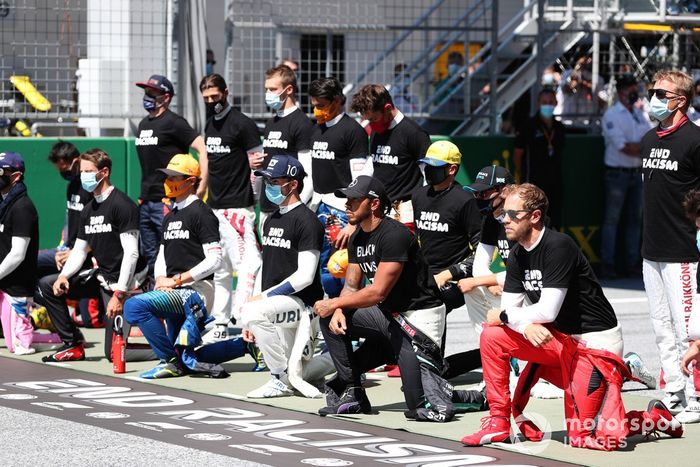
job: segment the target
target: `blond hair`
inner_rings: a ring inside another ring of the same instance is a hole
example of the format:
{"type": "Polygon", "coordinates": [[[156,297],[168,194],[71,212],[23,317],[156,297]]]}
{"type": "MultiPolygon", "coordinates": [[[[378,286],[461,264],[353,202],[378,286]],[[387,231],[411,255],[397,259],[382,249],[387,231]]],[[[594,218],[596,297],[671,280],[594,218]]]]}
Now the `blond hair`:
{"type": "Polygon", "coordinates": [[[692,100],[694,92],[693,79],[687,74],[678,70],[661,70],[655,74],[653,79],[654,83],[663,80],[671,82],[676,86],[676,90],[678,94],[685,97],[686,101],[683,107],[684,109],[688,108],[692,100]]]}
{"type": "Polygon", "coordinates": [[[540,210],[543,219],[547,212],[549,204],[548,199],[544,191],[535,185],[530,183],[526,183],[518,185],[511,185],[509,188],[509,196],[518,195],[523,201],[523,208],[529,211],[540,210]]]}

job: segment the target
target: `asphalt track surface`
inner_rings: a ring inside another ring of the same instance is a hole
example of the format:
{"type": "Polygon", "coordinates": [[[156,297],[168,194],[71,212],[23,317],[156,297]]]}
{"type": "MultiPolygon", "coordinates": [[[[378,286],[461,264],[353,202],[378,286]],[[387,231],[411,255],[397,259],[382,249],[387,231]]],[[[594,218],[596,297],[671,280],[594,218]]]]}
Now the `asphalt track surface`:
{"type": "Polygon", "coordinates": [[[51,365],[44,365],[12,359],[1,359],[0,381],[1,432],[5,465],[45,464],[47,459],[58,465],[113,465],[119,463],[134,465],[212,465],[216,464],[293,466],[390,465],[434,466],[467,465],[524,465],[557,466],[563,463],[489,448],[464,448],[458,443],[396,430],[367,426],[336,418],[328,418],[197,393],[91,374],[51,365]]]}
{"type": "MultiPolygon", "coordinates": [[[[233,465],[441,465],[564,465],[557,461],[491,448],[463,448],[460,443],[404,431],[357,423],[341,418],[328,418],[226,398],[98,375],[50,365],[0,358],[0,445],[3,449],[4,465],[35,465],[50,462],[57,465],[112,465],[126,463],[133,465],[219,465],[223,462],[233,465]]],[[[605,289],[622,323],[627,351],[637,350],[654,373],[658,375],[659,362],[641,281],[624,280],[607,283],[605,289]]],[[[464,310],[457,310],[449,316],[447,354],[473,347],[476,341],[464,310]]],[[[659,397],[661,391],[648,391],[639,385],[630,389],[636,395],[659,397]]],[[[245,375],[234,374],[232,379],[245,375]]]]}

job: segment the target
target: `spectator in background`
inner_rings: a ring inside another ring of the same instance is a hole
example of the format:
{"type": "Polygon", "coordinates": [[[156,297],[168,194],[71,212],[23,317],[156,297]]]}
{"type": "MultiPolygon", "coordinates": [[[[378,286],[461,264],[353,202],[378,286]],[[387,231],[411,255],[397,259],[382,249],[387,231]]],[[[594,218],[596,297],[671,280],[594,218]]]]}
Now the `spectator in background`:
{"type": "Polygon", "coordinates": [[[636,107],[639,97],[637,80],[631,75],[623,75],[617,79],[617,88],[618,102],[603,114],[602,129],[606,147],[604,159],[605,163],[605,211],[601,233],[601,278],[612,279],[616,277],[615,263],[617,230],[624,210],[625,253],[625,267],[628,274],[637,276],[641,274],[640,251],[640,241],[642,216],[641,139],[652,126],[641,110],[636,107]]]}
{"type": "Polygon", "coordinates": [[[162,222],[165,212],[164,176],[158,169],[166,167],[173,155],[181,153],[188,153],[190,147],[194,149],[198,156],[202,174],[197,196],[203,197],[206,192],[208,180],[208,170],[207,155],[204,139],[189,124],[185,119],[168,109],[175,92],[172,84],[165,76],[153,75],[146,81],[135,84],[144,89],[143,106],[149,115],[139,122],[137,138],[135,142],[142,174],[140,200],[140,253],[147,259],[149,267],[149,279],[153,280],[153,270],[160,240],[162,222]]]}
{"type": "Polygon", "coordinates": [[[591,55],[585,55],[577,60],[573,69],[566,70],[562,75],[556,96],[558,103],[554,114],[562,117],[562,122],[567,125],[578,124],[588,125],[593,117],[597,116],[604,103],[599,96],[603,88],[604,80],[599,75],[595,88],[593,88],[592,59],[591,55]]]}
{"type": "Polygon", "coordinates": [[[689,109],[687,115],[690,120],[696,125],[700,126],[700,79],[695,81],[694,86],[694,91],[695,91],[691,107],[689,109]]]}
{"type": "Polygon", "coordinates": [[[565,141],[565,129],[562,123],[555,119],[553,115],[557,100],[555,92],[551,89],[545,88],[540,91],[538,98],[538,107],[536,115],[527,121],[516,133],[515,147],[513,155],[514,164],[521,181],[535,184],[545,192],[551,204],[549,209],[550,227],[558,230],[562,225],[563,177],[562,178],[563,152],[565,141]]]}
{"type": "MultiPolygon", "coordinates": [[[[454,51],[447,56],[447,75],[436,83],[435,92],[440,95],[435,101],[435,104],[438,105],[446,98],[450,92],[457,88],[466,75],[462,69],[464,68],[464,57],[460,52],[454,51]]],[[[458,114],[463,113],[464,98],[461,92],[458,92],[454,95],[450,96],[447,102],[442,105],[439,113],[450,114],[458,114]]]]}
{"type": "Polygon", "coordinates": [[[418,109],[418,98],[411,93],[411,78],[409,74],[405,72],[406,66],[403,62],[395,65],[394,70],[393,84],[388,84],[385,86],[389,92],[396,106],[401,112],[406,113],[416,112],[418,109]]]}
{"type": "Polygon", "coordinates": [[[214,65],[217,63],[215,57],[213,50],[207,48],[206,53],[206,65],[205,72],[206,70],[206,75],[210,75],[214,73],[214,65]]]}

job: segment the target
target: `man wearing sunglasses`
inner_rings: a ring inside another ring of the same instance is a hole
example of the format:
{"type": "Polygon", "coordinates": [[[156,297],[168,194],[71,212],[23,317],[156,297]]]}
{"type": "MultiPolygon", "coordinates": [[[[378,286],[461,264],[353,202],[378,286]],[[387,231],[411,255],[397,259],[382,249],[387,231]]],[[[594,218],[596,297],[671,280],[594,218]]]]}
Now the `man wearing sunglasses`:
{"type": "Polygon", "coordinates": [[[649,90],[651,114],[659,123],[658,127],[650,131],[642,138],[641,145],[643,184],[643,234],[642,250],[644,283],[649,301],[651,319],[659,351],[667,396],[663,399],[671,411],[679,414],[678,419],[683,423],[700,422],[700,402],[691,377],[682,375],[680,364],[682,356],[688,348],[687,324],[693,315],[700,312],[694,287],[699,257],[695,242],[696,227],[685,215],[682,205],[685,196],[690,190],[700,188],[700,128],[690,123],[686,114],[693,94],[693,82],[689,75],[679,71],[663,71],[655,75],[653,87],[649,90]]]}
{"type": "Polygon", "coordinates": [[[549,203],[543,191],[530,183],[513,187],[504,203],[504,225],[508,239],[517,243],[510,252],[501,307],[489,310],[480,343],[490,417],[485,420],[481,430],[462,439],[465,445],[474,446],[503,441],[510,437],[510,415],[514,415],[521,433],[530,441],[542,440],[542,433],[534,423],[523,417],[522,413],[529,398],[529,390],[541,376],[565,390],[565,413],[570,446],[602,450],[615,450],[632,434],[662,432],[674,437],[682,437],[683,429],[660,400],[652,400],[646,412],[636,411],[625,413],[620,391],[625,376],[632,376],[622,359],[623,345],[622,333],[614,312],[583,253],[570,236],[545,227],[544,220],[549,203]],[[511,402],[509,386],[509,360],[512,356],[529,362],[520,378],[511,402]]]}
{"type": "Polygon", "coordinates": [[[630,75],[621,75],[616,82],[618,102],[606,111],[603,117],[602,129],[605,140],[605,210],[601,232],[601,279],[613,279],[617,277],[615,269],[616,244],[617,230],[622,217],[625,236],[625,265],[628,275],[638,276],[641,271],[640,266],[639,248],[641,232],[642,212],[641,146],[640,141],[652,125],[640,109],[635,105],[639,99],[637,79],[630,75]],[[623,205],[627,207],[623,213],[623,205]]]}

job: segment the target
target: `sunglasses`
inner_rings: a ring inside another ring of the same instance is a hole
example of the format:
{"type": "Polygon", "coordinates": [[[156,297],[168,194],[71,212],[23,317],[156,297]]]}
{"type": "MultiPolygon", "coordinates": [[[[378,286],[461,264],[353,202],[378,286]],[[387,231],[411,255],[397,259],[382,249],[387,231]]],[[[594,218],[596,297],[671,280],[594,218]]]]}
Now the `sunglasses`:
{"type": "Polygon", "coordinates": [[[651,100],[654,95],[659,99],[674,99],[681,96],[679,93],[674,92],[662,89],[648,89],[648,96],[651,100]],[[670,95],[676,96],[674,97],[668,95],[670,95]]]}
{"type": "MultiPolygon", "coordinates": [[[[519,213],[531,213],[534,211],[532,210],[528,210],[524,209],[520,210],[507,210],[503,209],[502,212],[503,215],[508,217],[512,220],[522,220],[518,216],[519,213]]],[[[523,218],[525,217],[527,216],[523,216],[523,218]]]]}

